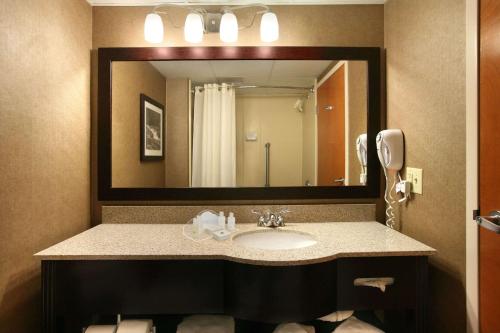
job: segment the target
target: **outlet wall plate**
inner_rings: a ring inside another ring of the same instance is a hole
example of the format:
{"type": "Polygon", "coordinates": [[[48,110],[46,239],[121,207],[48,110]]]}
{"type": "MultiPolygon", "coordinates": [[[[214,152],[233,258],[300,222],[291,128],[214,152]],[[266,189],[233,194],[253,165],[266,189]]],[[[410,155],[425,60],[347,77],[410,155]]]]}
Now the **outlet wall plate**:
{"type": "Polygon", "coordinates": [[[411,182],[411,191],[412,193],[421,194],[423,193],[423,170],[418,168],[414,168],[408,167],[406,169],[406,180],[410,182],[411,182]]]}

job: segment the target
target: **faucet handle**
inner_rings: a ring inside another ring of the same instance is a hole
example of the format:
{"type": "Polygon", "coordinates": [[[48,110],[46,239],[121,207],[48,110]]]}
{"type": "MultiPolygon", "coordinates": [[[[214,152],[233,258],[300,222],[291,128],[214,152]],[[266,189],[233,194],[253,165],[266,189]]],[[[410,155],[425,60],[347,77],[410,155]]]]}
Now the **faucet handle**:
{"type": "Polygon", "coordinates": [[[285,226],[284,217],[286,214],[291,212],[291,210],[287,208],[282,208],[277,214],[276,219],[277,217],[276,225],[280,227],[281,227],[285,226]]]}
{"type": "Polygon", "coordinates": [[[285,225],[284,219],[283,215],[279,214],[276,218],[276,222],[275,223],[277,227],[284,227],[285,225]]]}
{"type": "Polygon", "coordinates": [[[258,216],[258,220],[257,224],[259,227],[264,226],[265,226],[266,222],[265,216],[264,216],[262,212],[254,209],[253,210],[252,208],[251,213],[256,215],[258,216]]]}

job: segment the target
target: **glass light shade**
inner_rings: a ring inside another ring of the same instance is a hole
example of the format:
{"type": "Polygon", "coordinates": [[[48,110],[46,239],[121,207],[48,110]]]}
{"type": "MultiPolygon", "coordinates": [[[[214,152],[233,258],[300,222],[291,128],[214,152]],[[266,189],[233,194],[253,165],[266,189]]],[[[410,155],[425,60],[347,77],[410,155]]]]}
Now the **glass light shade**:
{"type": "Polygon", "coordinates": [[[261,41],[266,42],[273,42],[279,39],[279,26],[277,16],[272,12],[267,12],[263,14],[261,19],[260,32],[261,41]]]}
{"type": "Polygon", "coordinates": [[[164,29],[162,20],[159,14],[151,13],[146,16],[144,27],[144,37],[147,42],[154,43],[160,43],[163,41],[164,29]]]}
{"type": "Polygon", "coordinates": [[[186,18],[184,28],[184,37],[187,42],[194,43],[198,43],[202,42],[204,29],[203,26],[203,20],[201,15],[196,13],[189,13],[186,18]]]}
{"type": "Polygon", "coordinates": [[[224,42],[230,43],[238,41],[238,25],[236,16],[232,12],[227,12],[221,17],[220,28],[220,40],[224,42]]]}

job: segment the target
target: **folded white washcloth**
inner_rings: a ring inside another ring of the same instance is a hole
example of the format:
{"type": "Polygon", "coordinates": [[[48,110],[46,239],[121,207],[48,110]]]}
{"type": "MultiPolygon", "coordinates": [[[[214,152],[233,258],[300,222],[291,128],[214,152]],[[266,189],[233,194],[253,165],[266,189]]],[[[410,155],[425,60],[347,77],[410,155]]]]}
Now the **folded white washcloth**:
{"type": "Polygon", "coordinates": [[[234,318],[227,316],[203,315],[195,315],[193,316],[187,317],[178,325],[177,329],[177,333],[234,333],[235,329],[234,318]]]}
{"type": "Polygon", "coordinates": [[[116,333],[151,333],[153,325],[153,324],[152,320],[122,320],[118,326],[116,333]]]}
{"type": "Polygon", "coordinates": [[[278,326],[276,328],[273,332],[274,333],[315,333],[315,331],[314,327],[310,326],[302,325],[295,323],[288,323],[284,324],[281,324],[278,326]]]}
{"type": "Polygon", "coordinates": [[[115,333],[116,331],[116,326],[114,325],[90,325],[85,331],[85,333],[115,333]]]}
{"type": "Polygon", "coordinates": [[[383,331],[373,326],[358,319],[354,316],[351,316],[335,329],[332,333],[384,333],[383,331]]]}
{"type": "Polygon", "coordinates": [[[321,321],[331,322],[335,322],[342,321],[352,316],[354,312],[355,311],[337,311],[327,315],[317,319],[321,321]]]}

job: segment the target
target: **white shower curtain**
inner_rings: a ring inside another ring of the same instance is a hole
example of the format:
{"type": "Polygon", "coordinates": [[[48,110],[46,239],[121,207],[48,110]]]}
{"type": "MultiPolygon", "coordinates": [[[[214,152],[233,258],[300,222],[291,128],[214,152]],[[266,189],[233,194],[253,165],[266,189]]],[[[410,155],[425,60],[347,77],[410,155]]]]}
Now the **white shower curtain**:
{"type": "Polygon", "coordinates": [[[215,84],[205,84],[202,90],[199,86],[195,90],[193,124],[193,146],[192,169],[192,187],[236,187],[236,132],[235,109],[235,96],[234,89],[226,84],[219,85],[215,84]]]}

